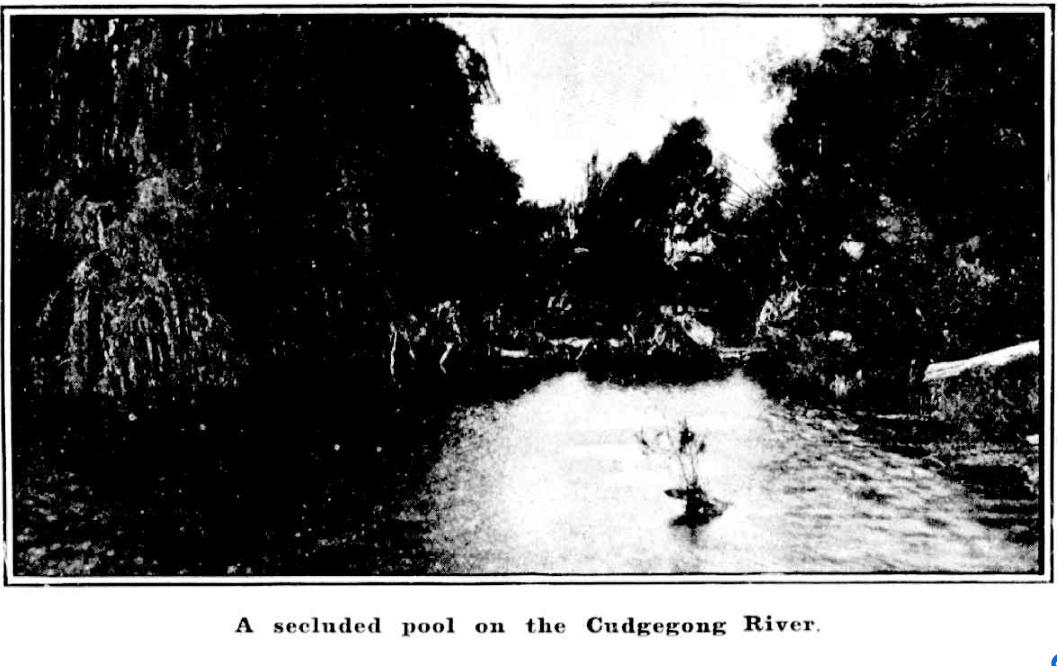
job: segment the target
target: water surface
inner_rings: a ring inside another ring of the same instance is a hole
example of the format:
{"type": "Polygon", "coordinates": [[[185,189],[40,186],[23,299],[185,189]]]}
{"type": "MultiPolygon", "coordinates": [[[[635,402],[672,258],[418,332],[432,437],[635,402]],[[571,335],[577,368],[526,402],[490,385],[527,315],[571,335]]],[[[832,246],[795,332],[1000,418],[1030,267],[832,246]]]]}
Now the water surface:
{"type": "Polygon", "coordinates": [[[464,409],[456,415],[449,436],[409,519],[422,525],[433,573],[851,572],[1011,572],[1036,570],[1038,546],[1010,543],[1005,530],[983,524],[966,489],[913,459],[855,436],[853,423],[804,418],[769,399],[760,387],[742,375],[688,386],[623,387],[589,383],[581,373],[569,373],[544,382],[518,399],[464,409]],[[665,459],[645,455],[635,440],[635,431],[673,424],[683,418],[708,437],[709,447],[703,461],[703,482],[710,494],[730,504],[722,516],[697,529],[672,524],[683,507],[663,492],[678,485],[678,474],[665,459]]]}

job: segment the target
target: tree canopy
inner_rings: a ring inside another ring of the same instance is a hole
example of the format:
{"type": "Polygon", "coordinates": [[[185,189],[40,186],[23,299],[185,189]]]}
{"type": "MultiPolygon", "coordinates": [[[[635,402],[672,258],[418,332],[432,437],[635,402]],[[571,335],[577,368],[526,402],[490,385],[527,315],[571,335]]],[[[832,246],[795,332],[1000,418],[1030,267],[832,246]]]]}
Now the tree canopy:
{"type": "Polygon", "coordinates": [[[493,147],[473,134],[473,107],[491,94],[486,63],[457,34],[430,19],[266,16],[127,18],[17,17],[13,24],[13,101],[18,305],[19,349],[31,349],[41,376],[65,374],[66,389],[119,395],[117,386],[149,388],[166,382],[187,387],[229,383],[237,375],[238,358],[320,364],[386,356],[392,323],[447,301],[487,301],[502,289],[499,262],[478,262],[506,238],[497,232],[516,215],[520,180],[493,147]]]}
{"type": "Polygon", "coordinates": [[[787,288],[803,287],[813,302],[812,315],[797,322],[806,331],[846,330],[897,369],[912,359],[924,363],[949,354],[964,355],[1038,336],[1041,328],[1043,203],[1043,102],[1042,23],[1030,17],[1005,16],[980,18],[884,17],[865,19],[851,32],[833,31],[818,58],[791,61],[770,73],[775,93],[789,97],[788,111],[774,129],[770,140],[777,156],[779,183],[748,215],[776,248],[776,272],[787,288]]]}
{"type": "MultiPolygon", "coordinates": [[[[707,142],[708,129],[700,119],[694,118],[675,124],[646,161],[633,153],[608,170],[602,170],[595,159],[589,166],[586,195],[576,215],[576,242],[581,254],[577,260],[579,292],[587,302],[597,304],[611,316],[625,321],[652,306],[674,303],[686,294],[678,285],[677,266],[696,261],[708,261],[716,243],[712,235],[722,226],[722,204],[730,184],[725,165],[715,157],[707,142]]],[[[708,301],[702,292],[691,296],[700,301],[708,301]]]]}

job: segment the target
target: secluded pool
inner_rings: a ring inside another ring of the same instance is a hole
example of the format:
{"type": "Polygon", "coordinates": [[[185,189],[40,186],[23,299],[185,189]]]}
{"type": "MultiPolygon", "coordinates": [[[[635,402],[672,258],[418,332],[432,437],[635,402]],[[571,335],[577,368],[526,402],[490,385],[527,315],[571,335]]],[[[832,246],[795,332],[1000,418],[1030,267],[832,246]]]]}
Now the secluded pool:
{"type": "Polygon", "coordinates": [[[421,528],[422,568],[434,573],[555,572],[858,572],[1031,571],[1037,566],[1037,546],[1009,543],[1005,531],[979,523],[966,490],[913,460],[856,437],[846,423],[802,419],[767,398],[762,389],[742,375],[686,386],[629,388],[589,383],[580,373],[569,373],[546,381],[515,400],[467,408],[456,413],[437,459],[418,496],[406,502],[400,521],[421,528]],[[710,438],[704,466],[705,485],[712,495],[731,504],[724,514],[706,526],[693,529],[672,524],[682,505],[664,494],[679,479],[665,460],[646,456],[633,437],[637,430],[684,418],[710,438]]]}

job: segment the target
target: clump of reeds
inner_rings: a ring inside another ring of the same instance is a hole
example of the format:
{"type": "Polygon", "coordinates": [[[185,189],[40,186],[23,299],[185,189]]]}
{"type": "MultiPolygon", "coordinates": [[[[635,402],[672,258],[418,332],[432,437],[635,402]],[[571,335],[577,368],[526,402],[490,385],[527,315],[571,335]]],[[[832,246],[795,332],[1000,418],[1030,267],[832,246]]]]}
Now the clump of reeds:
{"type": "Polygon", "coordinates": [[[680,420],[675,431],[668,426],[649,432],[641,429],[635,436],[646,455],[659,455],[674,463],[673,467],[678,470],[682,486],[665,491],[668,496],[683,500],[685,504],[684,514],[676,521],[681,524],[698,525],[706,523],[721,514],[726,507],[725,503],[715,500],[708,495],[701,482],[701,461],[707,449],[707,438],[701,433],[694,431],[690,426],[686,418],[680,420]]]}

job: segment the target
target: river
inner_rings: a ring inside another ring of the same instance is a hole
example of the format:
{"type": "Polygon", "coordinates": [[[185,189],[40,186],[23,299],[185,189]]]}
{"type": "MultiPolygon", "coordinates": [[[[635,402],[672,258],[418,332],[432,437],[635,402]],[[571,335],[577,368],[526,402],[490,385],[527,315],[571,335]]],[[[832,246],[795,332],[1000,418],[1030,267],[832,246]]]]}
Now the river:
{"type": "Polygon", "coordinates": [[[1038,562],[1038,545],[1011,543],[1005,530],[980,520],[980,507],[966,489],[915,459],[856,436],[854,423],[806,417],[769,399],[759,386],[741,374],[693,385],[624,387],[589,382],[582,373],[567,373],[545,381],[516,399],[463,408],[454,415],[440,451],[416,499],[406,503],[399,520],[419,525],[431,573],[928,572],[1034,572],[1038,562]],[[723,514],[706,525],[692,528],[676,524],[683,506],[664,492],[680,484],[669,460],[645,454],[633,435],[639,430],[662,427],[684,418],[709,440],[703,459],[703,485],[712,496],[730,504],[723,514]]]}

